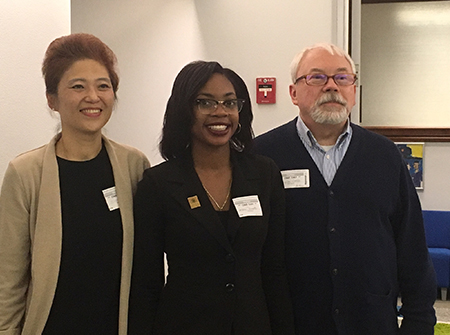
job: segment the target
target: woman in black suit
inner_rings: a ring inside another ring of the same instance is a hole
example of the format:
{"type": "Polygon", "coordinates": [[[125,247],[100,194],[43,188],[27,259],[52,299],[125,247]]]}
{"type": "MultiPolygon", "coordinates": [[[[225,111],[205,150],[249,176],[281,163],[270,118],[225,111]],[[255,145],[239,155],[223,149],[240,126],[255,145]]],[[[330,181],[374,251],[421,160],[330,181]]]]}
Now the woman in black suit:
{"type": "Polygon", "coordinates": [[[166,110],[160,149],[162,155],[167,161],[146,171],[135,196],[135,244],[129,317],[129,334],[220,335],[293,334],[293,320],[284,265],[284,191],[279,170],[270,159],[248,153],[253,135],[251,126],[252,116],[250,98],[245,84],[237,74],[215,62],[198,61],[186,65],[176,77],[166,110]],[[167,254],[168,274],[165,285],[163,254],[167,254]]]}

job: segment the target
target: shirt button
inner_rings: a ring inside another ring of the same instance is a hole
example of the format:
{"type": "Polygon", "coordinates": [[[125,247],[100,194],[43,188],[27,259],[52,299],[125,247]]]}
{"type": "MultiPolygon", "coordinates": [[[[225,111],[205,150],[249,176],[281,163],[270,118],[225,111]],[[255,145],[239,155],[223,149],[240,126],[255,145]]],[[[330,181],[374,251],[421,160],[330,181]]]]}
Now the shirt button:
{"type": "Polygon", "coordinates": [[[235,285],[231,283],[227,283],[225,286],[226,291],[229,292],[233,292],[235,287],[235,285]]]}
{"type": "Polygon", "coordinates": [[[330,156],[328,155],[325,156],[327,157],[325,158],[330,159],[330,156]]]}
{"type": "Polygon", "coordinates": [[[225,258],[226,262],[230,263],[234,262],[235,259],[233,255],[231,254],[227,254],[225,258]]]}
{"type": "Polygon", "coordinates": [[[332,270],[332,273],[335,277],[338,273],[338,268],[337,270],[336,268],[332,270]]]}

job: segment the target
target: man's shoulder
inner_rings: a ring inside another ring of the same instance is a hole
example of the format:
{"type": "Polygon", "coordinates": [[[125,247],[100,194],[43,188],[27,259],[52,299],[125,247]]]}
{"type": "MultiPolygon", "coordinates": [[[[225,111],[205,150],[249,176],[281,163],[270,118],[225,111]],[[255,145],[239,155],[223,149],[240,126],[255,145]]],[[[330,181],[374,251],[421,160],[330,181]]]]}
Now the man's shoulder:
{"type": "Polygon", "coordinates": [[[297,118],[289,122],[278,127],[266,133],[261,135],[256,138],[253,147],[253,152],[262,155],[270,157],[277,164],[280,169],[284,169],[293,164],[297,164],[299,159],[305,152],[304,147],[300,138],[298,135],[296,126],[297,118]]]}
{"type": "Polygon", "coordinates": [[[279,137],[285,135],[289,131],[295,131],[296,123],[297,118],[294,119],[286,123],[272,129],[256,137],[255,140],[256,141],[266,140],[268,138],[279,137]]]}
{"type": "Polygon", "coordinates": [[[395,143],[388,138],[358,125],[352,123],[351,125],[353,132],[353,138],[358,141],[364,142],[364,146],[368,146],[383,147],[384,149],[389,148],[393,149],[396,148],[395,143]]]}
{"type": "Polygon", "coordinates": [[[289,141],[296,136],[296,118],[286,123],[264,133],[256,137],[254,141],[255,152],[259,152],[259,148],[265,148],[278,147],[281,143],[289,141]]]}

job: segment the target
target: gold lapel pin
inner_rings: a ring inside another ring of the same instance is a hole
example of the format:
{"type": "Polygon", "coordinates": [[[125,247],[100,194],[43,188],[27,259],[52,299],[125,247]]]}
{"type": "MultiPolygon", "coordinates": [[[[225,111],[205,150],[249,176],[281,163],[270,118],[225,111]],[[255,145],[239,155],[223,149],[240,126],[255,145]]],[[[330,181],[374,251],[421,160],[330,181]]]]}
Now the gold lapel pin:
{"type": "Polygon", "coordinates": [[[201,205],[197,196],[195,195],[196,196],[188,197],[187,199],[191,209],[195,209],[196,208],[201,207],[201,205]]]}

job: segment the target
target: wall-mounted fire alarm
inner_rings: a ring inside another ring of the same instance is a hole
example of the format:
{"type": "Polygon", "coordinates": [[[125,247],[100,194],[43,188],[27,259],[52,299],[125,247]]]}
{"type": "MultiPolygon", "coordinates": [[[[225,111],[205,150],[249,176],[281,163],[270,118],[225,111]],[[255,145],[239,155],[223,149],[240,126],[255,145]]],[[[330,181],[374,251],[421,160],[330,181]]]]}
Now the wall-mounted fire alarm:
{"type": "Polygon", "coordinates": [[[256,91],[257,103],[260,104],[272,104],[276,103],[276,78],[272,77],[259,77],[261,78],[256,78],[256,91]]]}

